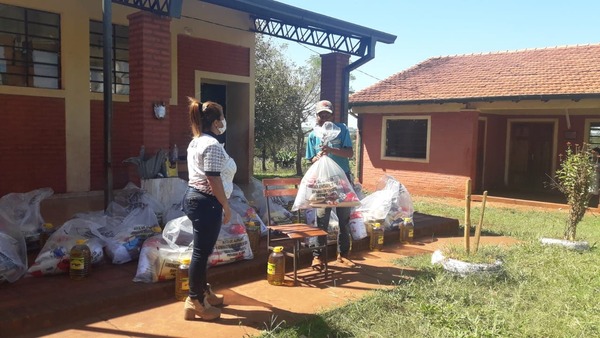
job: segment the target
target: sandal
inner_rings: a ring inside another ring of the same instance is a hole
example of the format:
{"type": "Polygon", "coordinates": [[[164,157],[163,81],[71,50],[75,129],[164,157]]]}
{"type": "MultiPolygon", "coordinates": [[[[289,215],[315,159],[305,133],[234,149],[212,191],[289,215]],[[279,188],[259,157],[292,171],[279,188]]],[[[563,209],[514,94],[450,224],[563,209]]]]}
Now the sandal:
{"type": "Polygon", "coordinates": [[[315,256],[312,261],[311,268],[314,270],[318,271],[322,271],[324,268],[324,264],[320,258],[319,256],[315,256]]]}

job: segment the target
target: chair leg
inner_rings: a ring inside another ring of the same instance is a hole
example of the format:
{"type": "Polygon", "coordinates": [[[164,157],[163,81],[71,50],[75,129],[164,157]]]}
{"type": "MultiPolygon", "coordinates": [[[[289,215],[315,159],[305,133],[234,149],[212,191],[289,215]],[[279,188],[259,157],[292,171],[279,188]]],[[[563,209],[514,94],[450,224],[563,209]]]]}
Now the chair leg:
{"type": "Polygon", "coordinates": [[[296,240],[294,246],[293,268],[294,276],[294,286],[298,285],[297,284],[297,262],[299,254],[299,242],[300,241],[296,240]]]}

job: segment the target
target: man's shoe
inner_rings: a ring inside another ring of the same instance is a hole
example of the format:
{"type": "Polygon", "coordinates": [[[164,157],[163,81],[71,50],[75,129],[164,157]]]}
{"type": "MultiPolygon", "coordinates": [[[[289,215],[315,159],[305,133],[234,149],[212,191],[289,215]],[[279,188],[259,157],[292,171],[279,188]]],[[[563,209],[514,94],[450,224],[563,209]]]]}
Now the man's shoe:
{"type": "Polygon", "coordinates": [[[215,306],[222,305],[224,300],[224,296],[221,294],[217,294],[213,292],[210,284],[207,284],[207,289],[204,294],[206,300],[211,306],[215,306]]]}
{"type": "Polygon", "coordinates": [[[337,259],[338,264],[340,264],[344,266],[349,268],[353,268],[357,266],[356,264],[345,255],[338,254],[337,259]]]}
{"type": "Polygon", "coordinates": [[[322,260],[321,260],[319,256],[314,256],[313,259],[311,266],[313,270],[322,271],[324,268],[324,264],[322,260]]]}
{"type": "Polygon", "coordinates": [[[184,320],[194,320],[196,316],[197,316],[204,320],[214,320],[220,317],[221,311],[219,308],[212,307],[207,301],[206,298],[202,304],[196,299],[192,299],[187,297],[184,304],[184,320]]]}

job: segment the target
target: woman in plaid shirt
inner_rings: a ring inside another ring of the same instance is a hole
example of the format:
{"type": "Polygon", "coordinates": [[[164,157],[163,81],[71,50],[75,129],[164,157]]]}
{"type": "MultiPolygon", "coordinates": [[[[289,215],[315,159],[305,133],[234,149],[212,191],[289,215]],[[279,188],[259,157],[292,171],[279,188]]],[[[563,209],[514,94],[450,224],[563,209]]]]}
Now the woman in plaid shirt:
{"type": "Polygon", "coordinates": [[[209,101],[202,103],[190,97],[189,116],[193,138],[187,149],[187,159],[189,178],[188,188],[185,194],[183,202],[183,209],[185,213],[192,222],[194,231],[193,251],[189,271],[189,295],[186,299],[184,306],[184,318],[191,321],[197,316],[205,320],[219,319],[221,310],[213,306],[223,304],[223,296],[213,293],[210,286],[206,281],[208,256],[212,253],[219,234],[222,223],[229,223],[231,212],[225,193],[222,180],[220,174],[228,157],[223,147],[214,136],[225,132],[226,126],[222,106],[217,103],[209,101]]]}

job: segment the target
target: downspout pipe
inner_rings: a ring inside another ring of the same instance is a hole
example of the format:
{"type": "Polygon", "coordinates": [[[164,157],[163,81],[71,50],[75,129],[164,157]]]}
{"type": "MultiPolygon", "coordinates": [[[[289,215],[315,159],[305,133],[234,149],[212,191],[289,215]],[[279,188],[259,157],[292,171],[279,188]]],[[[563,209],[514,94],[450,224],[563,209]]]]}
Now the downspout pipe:
{"type": "MultiPolygon", "coordinates": [[[[342,74],[343,78],[342,91],[342,106],[340,119],[342,123],[348,124],[348,106],[349,92],[350,72],[354,70],[373,59],[375,56],[375,40],[370,39],[366,55],[344,67],[342,74]]],[[[362,122],[360,118],[358,118],[358,134],[357,141],[358,154],[356,160],[356,177],[362,182],[362,160],[363,156],[362,139],[362,122]]]]}

